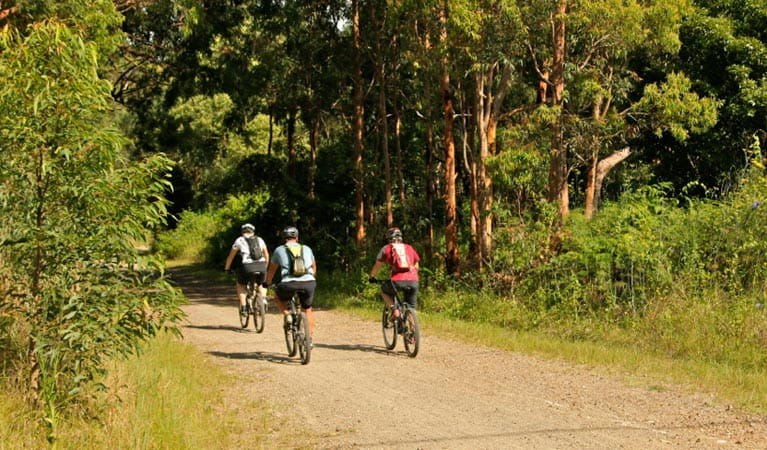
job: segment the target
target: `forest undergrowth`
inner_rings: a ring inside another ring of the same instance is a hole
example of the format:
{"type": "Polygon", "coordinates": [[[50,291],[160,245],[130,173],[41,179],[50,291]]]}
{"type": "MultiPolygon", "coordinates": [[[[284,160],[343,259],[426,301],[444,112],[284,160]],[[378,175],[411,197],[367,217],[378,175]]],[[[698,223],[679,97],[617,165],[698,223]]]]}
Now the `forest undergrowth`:
{"type": "MultiPolygon", "coordinates": [[[[545,341],[546,353],[559,353],[549,349],[581,345],[603,350],[561,350],[562,355],[572,351],[572,360],[584,360],[577,352],[600,354],[588,364],[608,364],[619,359],[627,369],[642,371],[644,366],[658,366],[657,374],[669,373],[669,366],[678,367],[676,380],[704,386],[754,410],[767,410],[766,378],[767,306],[767,211],[763,205],[767,191],[767,179],[759,151],[754,149],[751,167],[744,173],[737,190],[719,200],[678,199],[665,185],[648,186],[605,204],[590,221],[575,211],[561,228],[552,228],[547,217],[528,218],[527,223],[511,223],[497,227],[494,265],[479,272],[468,268],[459,276],[447,276],[436,257],[422,261],[420,311],[439,322],[442,330],[465,323],[476,329],[497,328],[488,334],[511,333],[524,341],[545,341]]],[[[259,199],[242,197],[232,198],[220,209],[183,215],[177,229],[159,237],[158,248],[169,257],[182,257],[218,268],[229,245],[224,230],[252,210],[259,199]]],[[[323,306],[376,310],[375,288],[365,282],[377,248],[362,250],[355,263],[333,268],[335,255],[317,254],[322,273],[319,285],[323,306]]],[[[411,236],[409,241],[423,253],[424,243],[411,236]]],[[[314,236],[302,236],[302,240],[313,247],[314,236]]],[[[529,350],[542,351],[532,343],[529,350]]]]}

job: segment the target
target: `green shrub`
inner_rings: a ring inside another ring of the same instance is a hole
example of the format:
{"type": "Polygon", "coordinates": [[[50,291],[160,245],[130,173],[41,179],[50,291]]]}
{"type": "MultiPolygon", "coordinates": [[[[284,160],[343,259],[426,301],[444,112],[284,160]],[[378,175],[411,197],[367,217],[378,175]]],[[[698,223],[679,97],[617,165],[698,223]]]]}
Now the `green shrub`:
{"type": "Polygon", "coordinates": [[[163,262],[153,256],[141,255],[132,243],[143,240],[149,231],[162,225],[167,209],[166,193],[171,162],[161,155],[130,163],[121,156],[126,139],[108,125],[111,98],[109,83],[98,78],[96,47],[83,41],[78,31],[53,21],[31,25],[25,38],[9,27],[0,30],[0,76],[5,82],[0,89],[0,151],[4,156],[0,169],[0,204],[4,204],[0,220],[0,258],[3,267],[13,267],[0,290],[0,320],[11,341],[2,345],[25,349],[13,355],[19,383],[44,411],[52,433],[60,410],[83,404],[104,374],[104,361],[133,353],[141,342],[181,318],[180,295],[163,277],[163,262]]]}
{"type": "Polygon", "coordinates": [[[268,193],[251,194],[229,195],[222,206],[208,208],[205,212],[186,211],[181,214],[179,223],[175,229],[164,232],[159,235],[154,248],[169,258],[201,263],[209,267],[222,267],[228,253],[234,240],[240,233],[240,227],[243,223],[250,222],[255,224],[259,234],[257,212],[261,211],[268,200],[268,193]]]}
{"type": "Polygon", "coordinates": [[[523,280],[522,292],[531,298],[535,305],[573,312],[577,315],[599,310],[620,316],[627,310],[633,313],[639,311],[657,291],[666,289],[672,282],[673,278],[667,253],[668,243],[660,238],[659,230],[664,227],[674,207],[663,197],[663,188],[649,187],[638,192],[623,196],[618,202],[607,204],[591,221],[579,214],[573,214],[562,234],[561,248],[550,260],[531,271],[530,275],[523,280]]]}

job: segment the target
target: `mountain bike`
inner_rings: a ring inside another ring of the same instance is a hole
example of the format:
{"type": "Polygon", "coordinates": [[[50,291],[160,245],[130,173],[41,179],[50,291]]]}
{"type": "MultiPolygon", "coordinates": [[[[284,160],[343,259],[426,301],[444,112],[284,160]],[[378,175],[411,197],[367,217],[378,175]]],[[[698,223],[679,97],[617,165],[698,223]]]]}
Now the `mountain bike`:
{"type": "Polygon", "coordinates": [[[302,366],[310,362],[312,343],[308,327],[308,320],[306,314],[301,308],[301,304],[298,295],[300,291],[295,291],[289,302],[289,320],[284,326],[285,339],[287,347],[288,356],[293,357],[298,351],[302,366]]]}
{"type": "Polygon", "coordinates": [[[246,328],[249,323],[250,316],[253,315],[253,325],[257,333],[263,332],[266,314],[266,298],[262,295],[258,293],[258,284],[255,280],[260,273],[254,273],[246,286],[246,313],[239,312],[240,323],[242,328],[246,328]]]}
{"type": "Polygon", "coordinates": [[[394,308],[383,305],[382,316],[382,329],[385,346],[388,350],[392,350],[396,347],[397,337],[398,335],[402,336],[405,351],[409,357],[415,357],[419,351],[420,341],[420,331],[419,322],[416,310],[408,303],[401,300],[401,295],[404,289],[398,289],[396,285],[390,280],[375,280],[377,284],[391,283],[393,292],[394,308]],[[394,312],[397,308],[400,312],[400,317],[394,317],[394,312]]]}

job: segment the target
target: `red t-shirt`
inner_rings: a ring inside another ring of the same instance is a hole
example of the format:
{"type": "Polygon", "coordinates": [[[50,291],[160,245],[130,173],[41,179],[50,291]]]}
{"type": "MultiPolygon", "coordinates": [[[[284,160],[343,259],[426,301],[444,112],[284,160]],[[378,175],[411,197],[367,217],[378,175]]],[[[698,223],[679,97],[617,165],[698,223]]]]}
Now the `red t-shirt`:
{"type": "Polygon", "coordinates": [[[387,244],[380,249],[376,260],[386,262],[392,269],[392,274],[391,279],[394,281],[419,281],[418,270],[415,266],[420,260],[420,257],[413,247],[408,244],[403,244],[406,256],[410,267],[407,271],[399,271],[394,268],[395,264],[392,255],[392,244],[387,244]]]}

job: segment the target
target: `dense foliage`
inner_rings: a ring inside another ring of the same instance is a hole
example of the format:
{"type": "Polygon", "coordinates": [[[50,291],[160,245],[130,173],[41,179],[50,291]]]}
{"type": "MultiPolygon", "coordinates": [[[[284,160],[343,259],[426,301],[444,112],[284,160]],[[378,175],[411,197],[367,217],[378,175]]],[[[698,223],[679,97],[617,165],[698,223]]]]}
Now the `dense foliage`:
{"type": "MultiPolygon", "coordinates": [[[[1,261],[12,289],[28,285],[31,298],[79,298],[87,271],[91,285],[114,277],[133,284],[125,298],[159,282],[159,321],[175,318],[170,294],[161,278],[132,278],[116,268],[149,267],[126,244],[117,260],[103,243],[106,231],[123,243],[143,239],[143,226],[171,225],[159,235],[156,248],[163,255],[220,267],[240,224],[249,220],[272,249],[283,226],[293,223],[316,253],[323,272],[339,271],[358,284],[387,227],[397,224],[424,257],[422,280],[434,292],[473,292],[459,297],[434,295],[423,307],[452,316],[523,328],[551,329],[560,336],[595,337],[593,330],[615,325],[647,337],[646,345],[684,356],[710,350],[713,359],[726,359],[726,338],[756,346],[763,332],[751,314],[766,284],[761,203],[767,194],[761,149],[767,136],[767,9],[764,0],[738,2],[726,0],[620,1],[607,0],[391,1],[376,0],[279,2],[256,0],[197,2],[183,0],[83,1],[17,0],[0,5],[0,26],[7,26],[2,68],[12,82],[2,88],[3,153],[14,156],[3,163],[4,248],[17,252],[1,261]],[[48,286],[43,264],[61,251],[68,276],[48,286]],[[125,141],[108,127],[119,123],[130,140],[130,164],[118,157],[125,141]],[[59,17],[58,33],[31,25],[43,17],[59,17]],[[682,313],[686,308],[703,330],[697,340],[682,313]],[[125,109],[110,115],[106,94],[125,109]],[[704,319],[706,310],[733,320],[704,319]],[[14,276],[14,266],[31,268],[14,276]],[[174,164],[170,181],[161,177],[174,164]],[[166,181],[175,189],[163,196],[166,181]]],[[[9,330],[20,322],[5,315],[0,325],[9,330]]],[[[135,304],[122,299],[119,304],[136,313],[135,304]]]]}
{"type": "Polygon", "coordinates": [[[140,255],[137,246],[145,244],[149,230],[165,223],[170,161],[159,154],[142,161],[130,161],[122,156],[127,140],[111,125],[112,106],[109,83],[98,77],[99,48],[63,21],[51,20],[30,25],[23,33],[11,26],[0,30],[0,78],[5,80],[0,91],[0,151],[4,154],[0,166],[0,269],[3,281],[0,308],[0,330],[5,338],[0,344],[7,370],[45,410],[51,428],[60,409],[80,403],[100,379],[110,358],[135,352],[141,342],[180,318],[179,295],[162,276],[163,261],[152,255],[140,255]]]}

